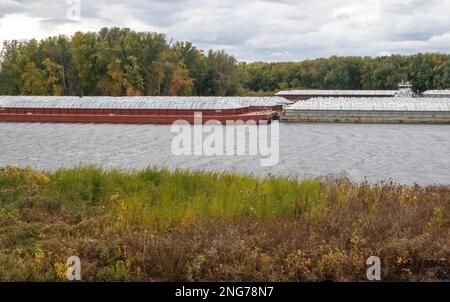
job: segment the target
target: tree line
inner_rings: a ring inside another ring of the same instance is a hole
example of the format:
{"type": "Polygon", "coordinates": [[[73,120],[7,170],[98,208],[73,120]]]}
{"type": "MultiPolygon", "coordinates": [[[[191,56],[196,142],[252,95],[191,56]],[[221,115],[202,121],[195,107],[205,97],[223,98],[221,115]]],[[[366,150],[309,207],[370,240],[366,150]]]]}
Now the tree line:
{"type": "Polygon", "coordinates": [[[209,96],[258,95],[270,95],[279,90],[288,89],[395,89],[400,79],[409,79],[417,91],[450,88],[450,54],[424,53],[408,56],[397,55],[381,57],[334,57],[297,62],[273,63],[256,62],[252,63],[238,62],[234,57],[222,51],[211,51],[205,52],[189,42],[169,43],[164,34],[148,32],[138,32],[125,28],[103,28],[98,32],[76,33],[70,37],[65,36],[51,37],[42,40],[16,41],[5,41],[0,58],[0,95],[89,95],[134,96],[144,95],[157,96],[187,96],[192,95],[209,96]]]}

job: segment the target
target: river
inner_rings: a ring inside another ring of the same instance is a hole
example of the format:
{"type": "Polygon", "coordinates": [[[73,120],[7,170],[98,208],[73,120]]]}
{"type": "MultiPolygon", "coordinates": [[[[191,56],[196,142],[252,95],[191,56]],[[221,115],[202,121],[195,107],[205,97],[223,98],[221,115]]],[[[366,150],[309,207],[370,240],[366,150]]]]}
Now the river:
{"type": "Polygon", "coordinates": [[[258,156],[174,156],[171,150],[171,143],[175,135],[168,126],[143,125],[77,124],[54,124],[0,123],[0,166],[12,165],[27,166],[51,171],[60,167],[70,167],[90,163],[104,166],[128,169],[141,168],[149,166],[220,171],[236,171],[262,176],[270,174],[275,175],[309,177],[343,174],[358,182],[366,180],[373,182],[389,179],[402,184],[450,184],[450,125],[324,124],[280,124],[279,164],[271,167],[261,167],[258,156]]]}

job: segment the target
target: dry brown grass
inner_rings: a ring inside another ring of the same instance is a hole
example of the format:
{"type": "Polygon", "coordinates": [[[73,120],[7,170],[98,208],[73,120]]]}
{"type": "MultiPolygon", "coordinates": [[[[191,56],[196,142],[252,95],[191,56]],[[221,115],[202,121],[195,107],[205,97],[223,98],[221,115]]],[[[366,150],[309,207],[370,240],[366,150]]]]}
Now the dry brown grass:
{"type": "Polygon", "coordinates": [[[260,179],[239,175],[224,175],[182,171],[170,172],[150,169],[136,172],[104,171],[93,166],[47,174],[27,169],[8,168],[0,169],[0,280],[59,280],[58,269],[72,254],[81,258],[83,280],[152,281],[366,281],[366,261],[369,256],[378,256],[382,259],[383,281],[405,281],[450,280],[450,186],[411,187],[388,183],[374,185],[350,183],[346,178],[300,181],[284,179],[260,179]],[[168,220],[162,222],[155,213],[168,220]]]}

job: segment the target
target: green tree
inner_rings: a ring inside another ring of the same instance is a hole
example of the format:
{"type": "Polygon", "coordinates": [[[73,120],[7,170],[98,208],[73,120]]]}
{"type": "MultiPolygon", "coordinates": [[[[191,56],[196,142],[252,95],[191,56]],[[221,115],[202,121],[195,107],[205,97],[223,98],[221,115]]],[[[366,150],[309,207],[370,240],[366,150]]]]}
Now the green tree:
{"type": "Polygon", "coordinates": [[[173,48],[186,67],[189,76],[183,75],[182,78],[188,78],[192,79],[193,85],[193,90],[196,95],[203,95],[205,91],[204,81],[206,74],[207,61],[203,51],[197,48],[190,42],[176,42],[173,48]]]}
{"type": "Polygon", "coordinates": [[[72,38],[71,44],[72,58],[75,69],[80,80],[80,89],[79,93],[82,95],[86,94],[87,95],[95,94],[96,88],[96,75],[95,70],[97,58],[97,50],[96,45],[97,35],[94,33],[85,33],[77,32],[72,38]]]}
{"type": "Polygon", "coordinates": [[[239,74],[237,66],[237,62],[235,58],[227,54],[223,51],[214,51],[210,50],[208,54],[207,59],[207,70],[203,85],[206,87],[206,95],[219,96],[228,96],[235,95],[240,88],[240,84],[238,76],[239,74]]]}
{"type": "Polygon", "coordinates": [[[26,95],[48,95],[48,85],[45,80],[45,76],[43,71],[38,68],[32,61],[26,65],[21,77],[23,81],[21,92],[21,94],[26,95]]]}

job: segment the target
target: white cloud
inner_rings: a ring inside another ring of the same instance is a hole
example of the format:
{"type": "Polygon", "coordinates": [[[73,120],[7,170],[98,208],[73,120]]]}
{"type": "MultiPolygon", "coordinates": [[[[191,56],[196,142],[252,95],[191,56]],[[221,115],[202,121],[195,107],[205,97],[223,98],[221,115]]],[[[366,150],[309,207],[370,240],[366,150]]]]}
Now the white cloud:
{"type": "Polygon", "coordinates": [[[26,0],[0,0],[0,36],[4,39],[18,39],[41,38],[49,35],[62,34],[71,34],[76,31],[97,31],[103,26],[115,26],[128,27],[138,30],[152,30],[166,33],[169,39],[180,40],[190,40],[205,49],[224,49],[242,60],[262,60],[271,61],[296,60],[334,55],[374,55],[398,53],[410,54],[420,51],[429,51],[450,52],[450,19],[448,15],[450,8],[450,0],[283,0],[279,1],[271,0],[152,0],[148,1],[130,0],[126,1],[112,0],[81,1],[81,18],[77,21],[66,19],[68,6],[66,0],[51,1],[47,0],[36,1],[26,0]]]}
{"type": "Polygon", "coordinates": [[[0,20],[0,36],[2,40],[7,40],[16,39],[20,40],[35,37],[42,37],[46,33],[39,29],[39,19],[30,17],[20,14],[10,14],[12,15],[7,15],[0,20]],[[23,34],[26,33],[26,35],[23,34]]]}

